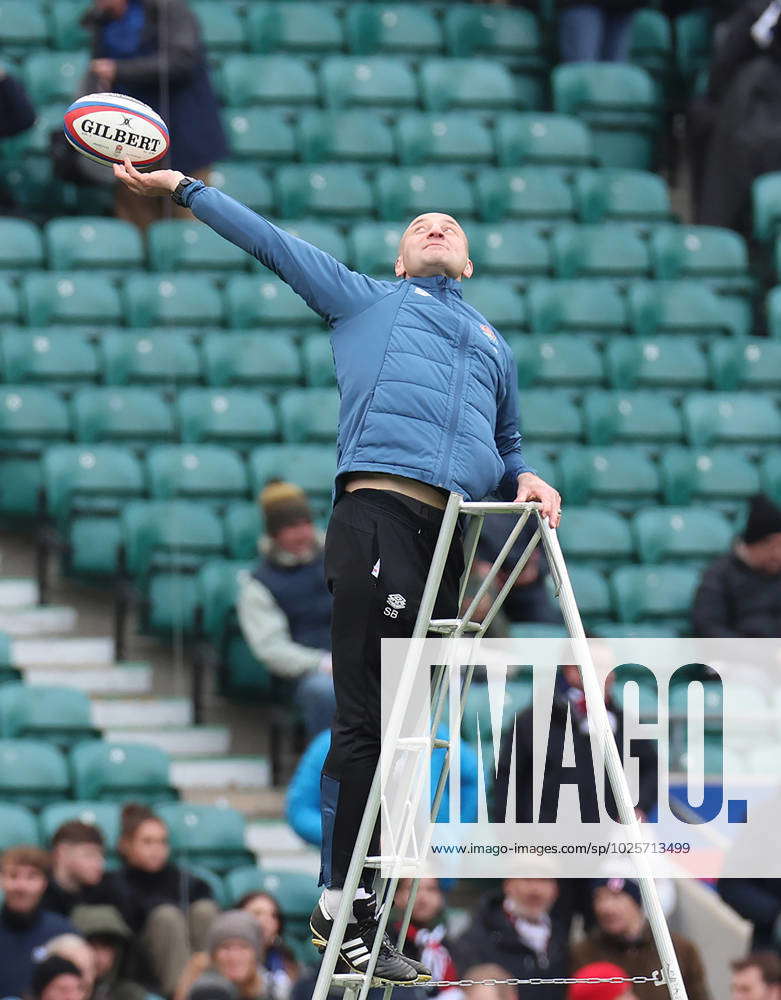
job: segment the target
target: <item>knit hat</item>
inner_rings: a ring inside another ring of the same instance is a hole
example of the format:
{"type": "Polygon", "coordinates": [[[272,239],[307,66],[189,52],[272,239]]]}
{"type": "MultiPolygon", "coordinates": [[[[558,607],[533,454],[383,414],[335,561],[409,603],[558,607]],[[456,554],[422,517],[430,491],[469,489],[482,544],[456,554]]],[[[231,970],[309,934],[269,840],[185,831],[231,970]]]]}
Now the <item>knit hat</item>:
{"type": "Polygon", "coordinates": [[[255,919],[249,914],[241,910],[229,910],[219,915],[212,924],[207,938],[207,950],[212,955],[224,943],[229,940],[238,939],[247,942],[255,951],[259,962],[262,960],[262,949],[263,943],[261,930],[255,919]]]}
{"type": "Polygon", "coordinates": [[[52,955],[33,966],[30,984],[31,995],[38,998],[43,992],[59,975],[72,975],[81,979],[81,971],[74,963],[58,955],[52,955]]]}
{"type": "Polygon", "coordinates": [[[617,878],[611,878],[593,879],[591,883],[592,893],[601,887],[606,887],[614,892],[623,892],[629,895],[639,907],[642,907],[642,899],[638,882],[633,879],[617,878]]]}
{"type": "Polygon", "coordinates": [[[272,537],[285,527],[303,522],[313,522],[312,513],[304,491],[293,483],[278,480],[271,482],[263,489],[258,498],[265,520],[266,533],[272,537]]]}
{"type": "MultiPolygon", "coordinates": [[[[568,1000],[614,1000],[626,992],[629,987],[629,983],[576,983],[570,985],[567,995],[568,1000]]],[[[610,962],[604,961],[597,961],[580,968],[573,974],[574,978],[604,978],[627,977],[627,972],[622,968],[610,962]]]]}
{"type": "Polygon", "coordinates": [[[188,995],[188,1000],[238,1000],[238,991],[234,984],[224,977],[216,973],[206,972],[193,984],[188,995]]]}
{"type": "Polygon", "coordinates": [[[781,532],[781,509],[764,494],[758,493],[751,498],[746,527],[743,534],[743,541],[748,544],[760,541],[770,535],[781,532]]]}

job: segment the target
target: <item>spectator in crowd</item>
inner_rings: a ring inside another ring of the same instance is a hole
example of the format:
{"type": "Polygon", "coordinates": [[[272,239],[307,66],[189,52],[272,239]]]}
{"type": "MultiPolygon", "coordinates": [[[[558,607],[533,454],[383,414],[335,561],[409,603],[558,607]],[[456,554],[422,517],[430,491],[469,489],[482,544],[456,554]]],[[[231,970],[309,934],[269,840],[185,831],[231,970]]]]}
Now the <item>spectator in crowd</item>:
{"type": "Polygon", "coordinates": [[[705,569],[694,599],[692,617],[694,634],[705,637],[778,637],[781,631],[781,509],[762,493],[752,497],[745,530],[728,554],[719,557],[705,569]]]}
{"type": "Polygon", "coordinates": [[[730,1000],[777,1000],[781,991],[781,959],[777,953],[769,951],[751,953],[743,959],[731,962],[731,969],[730,1000]]]}
{"type": "Polygon", "coordinates": [[[76,965],[67,959],[56,955],[50,956],[35,964],[32,969],[29,993],[32,1000],[86,1000],[87,992],[81,978],[80,971],[76,965]]]}
{"type": "MultiPolygon", "coordinates": [[[[585,939],[574,945],[572,951],[571,968],[575,969],[594,962],[607,961],[615,964],[626,970],[629,976],[648,975],[649,970],[660,968],[660,959],[642,906],[639,883],[631,879],[609,878],[592,881],[594,911],[596,918],[596,926],[585,939]]],[[[708,1000],[709,995],[702,960],[694,944],[682,935],[672,933],[672,941],[679,963],[683,981],[689,1000],[708,1000]]],[[[638,1000],[655,1000],[657,987],[652,983],[635,984],[634,992],[638,1000]]]]}
{"type": "Polygon", "coordinates": [[[93,953],[86,941],[78,933],[65,933],[52,938],[42,949],[42,957],[58,956],[73,963],[79,970],[86,997],[91,997],[95,983],[95,965],[93,953]]]}
{"type": "Polygon", "coordinates": [[[50,912],[43,907],[42,900],[46,889],[49,855],[36,847],[20,846],[6,850],[0,858],[0,889],[4,898],[0,916],[0,997],[20,997],[28,990],[34,962],[33,953],[57,935],[74,931],[71,923],[59,914],[50,912]]]}
{"type": "Polygon", "coordinates": [[[208,884],[171,862],[167,826],[145,805],[130,803],[122,811],[120,838],[118,848],[124,863],[119,875],[128,898],[131,930],[138,934],[137,944],[147,964],[151,987],[166,996],[171,996],[193,951],[203,950],[208,930],[219,910],[208,884]]]}
{"type": "MultiPolygon", "coordinates": [[[[0,139],[11,138],[31,128],[36,118],[36,112],[22,84],[17,77],[10,73],[5,65],[0,61],[0,139]]],[[[13,192],[0,181],[0,214],[13,213],[18,207],[13,192]]]]}
{"type": "Polygon", "coordinates": [[[259,925],[264,943],[264,965],[271,984],[271,992],[276,1000],[288,1000],[293,984],[300,976],[300,967],[291,948],[284,942],[284,915],[277,900],[268,892],[250,892],[241,898],[235,906],[250,914],[259,925]]]}
{"type": "MultiPolygon", "coordinates": [[[[119,92],[137,98],[154,108],[168,124],[172,149],[164,165],[208,183],[212,164],[228,155],[228,147],[220,119],[218,106],[209,78],[207,63],[197,19],[184,0],[94,0],[83,21],[92,34],[91,87],[97,90],[119,92]]],[[[161,216],[161,204],[134,199],[122,184],[116,187],[116,216],[144,227],[161,216]]]]}
{"type": "MultiPolygon", "coordinates": [[[[419,884],[402,952],[419,962],[431,971],[433,981],[456,980],[458,976],[455,962],[452,953],[452,944],[448,939],[448,930],[446,922],[445,899],[437,878],[421,878],[419,884]]],[[[412,879],[404,878],[399,881],[394,898],[394,910],[391,915],[390,925],[393,930],[392,940],[397,940],[404,912],[408,902],[412,879]]],[[[460,1000],[460,989],[433,988],[432,995],[460,1000]]]]}
{"type": "Polygon", "coordinates": [[[558,36],[561,62],[596,61],[622,62],[629,60],[632,20],[635,10],[642,4],[636,0],[600,0],[600,2],[584,3],[568,0],[561,0],[558,15],[558,36]]]}
{"type": "Polygon", "coordinates": [[[230,910],[217,917],[211,927],[208,939],[208,966],[201,975],[188,981],[191,970],[186,971],[177,989],[176,997],[191,997],[193,988],[203,985],[204,975],[211,982],[214,976],[218,976],[233,985],[242,1000],[263,1000],[274,996],[270,988],[271,984],[264,970],[263,941],[259,923],[248,913],[241,910],[230,910]]]}
{"type": "Polygon", "coordinates": [[[79,905],[72,910],[71,918],[78,932],[82,935],[91,951],[94,969],[95,983],[90,1000],[145,1000],[148,994],[146,988],[128,978],[126,972],[130,956],[132,933],[118,909],[110,905],[79,905]]]}
{"type": "Polygon", "coordinates": [[[721,878],[717,883],[717,890],[722,899],[742,917],[752,923],[753,929],[751,948],[753,952],[773,951],[781,955],[781,878],[750,878],[721,878]]]}
{"type": "Polygon", "coordinates": [[[97,826],[77,820],[72,820],[61,825],[54,834],[51,845],[51,858],[52,868],[44,899],[44,906],[49,910],[68,916],[76,905],[83,904],[104,904],[116,906],[123,913],[128,906],[120,881],[115,874],[105,870],[104,837],[97,826]]]}
{"type": "MultiPolygon", "coordinates": [[[[567,1000],[636,1000],[632,983],[613,983],[609,982],[597,983],[580,982],[570,985],[567,992],[567,1000]]],[[[603,979],[628,978],[627,973],[623,968],[611,962],[597,961],[581,967],[572,973],[574,978],[589,979],[603,979]]]]}
{"type": "MultiPolygon", "coordinates": [[[[487,962],[495,963],[508,970],[512,978],[529,978],[534,977],[557,978],[568,975],[568,931],[552,911],[558,895],[558,886],[555,878],[529,878],[508,878],[503,881],[501,893],[488,895],[466,932],[454,943],[453,953],[460,969],[487,962]]],[[[565,987],[556,985],[535,986],[539,1000],[563,1000],[565,987]]]]}
{"type": "Polygon", "coordinates": [[[325,583],[322,533],[315,528],[310,507],[303,490],[291,483],[276,481],[267,484],[258,499],[263,514],[265,533],[258,541],[260,559],[251,572],[241,572],[237,611],[243,634],[254,655],[266,665],[272,673],[296,680],[296,699],[303,714],[307,733],[311,737],[331,726],[335,708],[330,649],[331,597],[325,583]]]}
{"type": "MultiPolygon", "coordinates": [[[[518,1000],[518,988],[506,983],[488,984],[478,982],[474,985],[466,986],[461,990],[466,1000],[518,1000]]],[[[502,980],[512,978],[506,969],[494,963],[485,963],[465,969],[463,979],[482,980],[489,979],[502,980]]]]}

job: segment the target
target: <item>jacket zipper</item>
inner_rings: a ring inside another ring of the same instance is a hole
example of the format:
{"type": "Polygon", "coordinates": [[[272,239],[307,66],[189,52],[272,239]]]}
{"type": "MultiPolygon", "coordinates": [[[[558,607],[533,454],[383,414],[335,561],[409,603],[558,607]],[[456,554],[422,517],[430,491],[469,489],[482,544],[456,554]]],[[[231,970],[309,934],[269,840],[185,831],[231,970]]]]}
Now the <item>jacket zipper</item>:
{"type": "Polygon", "coordinates": [[[458,421],[460,400],[465,374],[465,363],[464,350],[469,338],[469,331],[466,322],[462,320],[462,329],[457,346],[458,362],[458,367],[447,432],[447,437],[438,476],[438,483],[446,483],[445,472],[452,449],[455,437],[455,432],[458,421]]]}

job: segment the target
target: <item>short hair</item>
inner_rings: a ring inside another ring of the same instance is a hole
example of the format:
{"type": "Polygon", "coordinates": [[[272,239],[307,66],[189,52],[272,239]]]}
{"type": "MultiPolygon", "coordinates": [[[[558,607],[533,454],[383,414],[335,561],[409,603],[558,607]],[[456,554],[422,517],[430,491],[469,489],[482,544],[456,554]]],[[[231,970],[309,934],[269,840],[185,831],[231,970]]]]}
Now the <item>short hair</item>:
{"type": "Polygon", "coordinates": [[[765,951],[751,953],[742,959],[736,960],[731,963],[732,972],[740,972],[753,967],[758,968],[766,985],[775,985],[781,982],[781,957],[774,952],[765,951]]]}
{"type": "Polygon", "coordinates": [[[470,967],[463,973],[463,978],[475,980],[494,979],[500,981],[492,987],[501,1000],[513,1000],[519,995],[516,987],[501,981],[512,978],[508,970],[497,963],[481,963],[470,967]]]}
{"type": "Polygon", "coordinates": [[[144,804],[130,802],[125,805],[122,810],[120,824],[120,841],[132,839],[142,824],[148,821],[154,821],[165,827],[164,821],[148,806],[144,804]]]}
{"type": "Polygon", "coordinates": [[[17,866],[27,866],[35,868],[47,877],[50,869],[50,857],[47,851],[32,845],[20,845],[6,849],[0,856],[0,871],[5,871],[6,867],[17,866]]]}
{"type": "Polygon", "coordinates": [[[63,823],[54,833],[51,844],[53,849],[61,844],[93,844],[102,848],[105,846],[103,834],[96,825],[77,820],[73,820],[63,823]]]}

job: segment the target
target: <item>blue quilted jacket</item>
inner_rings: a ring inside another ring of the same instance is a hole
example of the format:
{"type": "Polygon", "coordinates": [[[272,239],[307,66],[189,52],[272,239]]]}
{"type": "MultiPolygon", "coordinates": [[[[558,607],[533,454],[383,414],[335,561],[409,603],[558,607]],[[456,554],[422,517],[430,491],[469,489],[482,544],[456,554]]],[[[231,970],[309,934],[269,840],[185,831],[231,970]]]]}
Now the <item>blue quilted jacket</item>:
{"type": "Polygon", "coordinates": [[[350,471],[386,472],[409,477],[478,500],[496,492],[505,499],[515,499],[518,474],[530,470],[522,457],[518,421],[516,368],[510,348],[481,314],[463,300],[460,281],[442,276],[383,282],[355,272],[326,253],[290,235],[221,192],[198,181],[185,188],[184,201],[198,218],[278,274],[331,326],[337,380],[341,398],[337,450],[337,497],[342,475],[350,471]]]}

